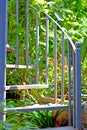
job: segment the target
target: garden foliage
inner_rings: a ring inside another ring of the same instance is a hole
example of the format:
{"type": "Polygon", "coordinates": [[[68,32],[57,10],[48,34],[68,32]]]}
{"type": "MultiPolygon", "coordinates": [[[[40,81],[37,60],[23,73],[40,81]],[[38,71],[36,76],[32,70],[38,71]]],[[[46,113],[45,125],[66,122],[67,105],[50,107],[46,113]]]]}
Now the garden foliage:
{"type": "MultiPolygon", "coordinates": [[[[30,0],[29,3],[29,42],[28,46],[29,50],[29,55],[28,59],[29,61],[29,65],[31,65],[35,66],[36,64],[36,32],[35,34],[36,28],[36,20],[35,11],[37,7],[39,10],[38,16],[39,18],[40,30],[39,57],[39,65],[40,73],[39,80],[40,78],[40,83],[44,83],[45,81],[45,60],[43,60],[47,57],[45,55],[46,47],[46,43],[45,39],[46,35],[45,16],[44,12],[49,14],[62,26],[72,39],[74,43],[79,42],[81,42],[81,51],[82,82],[82,92],[85,93],[84,85],[85,87],[87,79],[86,77],[87,65],[87,63],[87,31],[87,4],[86,0],[30,0]]],[[[18,41],[18,45],[19,51],[18,50],[19,58],[19,63],[22,64],[26,64],[26,1],[24,0],[19,1],[19,22],[16,21],[16,4],[15,0],[8,0],[8,41],[9,45],[10,45],[16,49],[16,39],[17,33],[19,37],[18,41]]],[[[5,123],[6,129],[6,130],[10,130],[11,129],[16,130],[19,126],[18,130],[26,130],[30,128],[42,127],[47,126],[45,127],[49,127],[53,125],[53,119],[50,111],[46,111],[48,112],[36,112],[24,114],[18,113],[18,115],[14,113],[15,117],[13,119],[13,115],[7,116],[7,123],[5,123]],[[23,123],[26,125],[20,124],[22,123],[21,118],[25,119],[23,123]],[[44,115],[44,120],[43,118],[44,115]],[[31,121],[30,119],[31,116],[31,121]],[[17,122],[17,127],[16,125],[17,122]]],[[[36,70],[34,69],[29,70],[9,69],[7,71],[7,80],[6,84],[8,85],[21,84],[28,84],[35,83],[36,74],[36,70]]],[[[42,102],[41,98],[41,94],[45,94],[47,96],[53,96],[53,89],[47,90],[47,92],[44,88],[42,92],[42,90],[32,90],[31,95],[32,96],[27,95],[27,92],[24,92],[26,98],[22,97],[24,98],[23,104],[26,105],[31,105],[33,104],[32,100],[31,101],[29,100],[33,99],[34,103],[38,103],[37,99],[39,99],[39,102],[42,102]],[[32,98],[34,96],[36,99],[32,98]]],[[[54,64],[53,53],[54,42],[53,35],[53,23],[50,23],[50,30],[49,53],[49,84],[53,84],[54,68],[53,69],[54,64]]],[[[57,81],[58,89],[58,93],[60,96],[61,88],[61,67],[60,63],[61,55],[61,33],[58,29],[57,43],[58,42],[57,46],[58,50],[58,63],[57,70],[58,74],[57,81]]],[[[68,92],[68,88],[67,69],[67,43],[65,38],[65,55],[66,53],[65,60],[65,87],[66,87],[65,91],[66,95],[68,92]]],[[[15,52],[8,52],[7,55],[7,63],[10,63],[15,64],[16,62],[16,57],[15,52]]],[[[19,107],[22,101],[9,101],[8,99],[8,106],[16,106],[15,102],[19,107]]],[[[1,124],[0,124],[1,127],[3,125],[1,124]]],[[[3,130],[5,129],[4,127],[3,130]]]]}

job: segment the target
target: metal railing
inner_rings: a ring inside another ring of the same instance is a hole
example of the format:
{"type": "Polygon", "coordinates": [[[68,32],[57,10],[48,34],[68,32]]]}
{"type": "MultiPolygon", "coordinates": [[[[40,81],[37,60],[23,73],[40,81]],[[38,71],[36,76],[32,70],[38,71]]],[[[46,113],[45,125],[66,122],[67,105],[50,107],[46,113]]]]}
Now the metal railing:
{"type": "MultiPolygon", "coordinates": [[[[73,106],[74,106],[73,109],[74,113],[73,111],[73,126],[76,128],[80,128],[81,130],[81,65],[80,61],[81,63],[80,58],[80,43],[76,43],[76,46],[71,39],[64,30],[52,17],[47,14],[46,15],[47,18],[48,16],[47,20],[50,19],[54,22],[54,35],[55,33],[54,37],[54,41],[56,41],[56,35],[57,35],[55,30],[56,30],[58,25],[59,28],[62,32],[62,75],[61,90],[61,101],[62,105],[64,102],[64,78],[65,80],[64,73],[64,49],[65,51],[64,46],[65,46],[64,43],[64,37],[67,37],[68,43],[68,77],[69,85],[68,83],[69,89],[69,107],[70,105],[69,110],[69,124],[71,124],[71,116],[70,118],[71,112],[71,94],[72,96],[71,92],[72,88],[71,87],[73,81],[73,106]],[[71,63],[72,61],[71,60],[73,59],[73,80],[72,82],[71,71],[72,66],[71,63]],[[73,57],[72,58],[71,53],[73,53],[73,57]],[[72,52],[71,50],[72,47],[72,52]]],[[[57,63],[56,52],[57,47],[55,44],[55,85],[56,85],[55,89],[56,87],[55,91],[55,95],[58,93],[56,93],[57,91],[57,86],[56,82],[57,78],[56,71],[57,65],[56,67],[57,63]]],[[[57,97],[56,95],[55,98],[57,97]]]]}
{"type": "MultiPolygon", "coordinates": [[[[64,30],[58,23],[58,22],[53,19],[49,14],[45,14],[46,16],[46,60],[45,58],[46,64],[45,68],[46,70],[46,81],[44,86],[48,87],[49,85],[49,43],[50,39],[49,35],[50,21],[52,21],[54,25],[54,37],[53,35],[54,41],[54,82],[53,87],[54,85],[54,90],[55,104],[57,101],[57,75],[57,58],[58,49],[57,51],[58,43],[57,39],[58,33],[57,31],[60,30],[62,34],[61,43],[62,52],[61,53],[62,57],[61,64],[61,103],[63,106],[64,102],[64,98],[65,78],[64,74],[65,68],[64,70],[65,48],[65,37],[67,38],[68,44],[68,50],[67,48],[68,54],[67,52],[68,56],[68,86],[69,92],[68,90],[69,100],[69,107],[68,105],[69,113],[69,125],[71,125],[72,105],[71,103],[72,99],[71,88],[72,90],[72,81],[73,83],[73,125],[75,128],[79,128],[81,130],[81,76],[80,49],[80,43],[78,43],[74,44],[70,37],[67,34],[64,30]],[[73,67],[73,77],[71,76],[72,74],[71,70],[73,67]],[[72,58],[73,60],[73,64],[71,64],[71,62],[72,58]],[[73,52],[73,58],[72,57],[71,55],[73,52]]],[[[13,86],[13,89],[12,88],[12,86],[7,86],[6,88],[6,52],[7,34],[7,19],[9,20],[7,17],[7,0],[1,0],[0,3],[0,46],[0,89],[0,100],[6,102],[6,90],[12,90],[18,89],[21,86],[13,86]]],[[[14,68],[25,69],[29,69],[29,59],[27,58],[30,58],[29,51],[30,42],[29,41],[29,16],[30,18],[29,9],[28,11],[29,5],[28,0],[26,0],[26,65],[20,65],[19,62],[19,54],[18,52],[20,48],[19,47],[19,36],[17,32],[16,37],[16,63],[15,65],[9,64],[11,65],[7,65],[7,68],[14,68]]],[[[39,36],[40,38],[39,31],[39,26],[38,9],[36,9],[36,67],[36,85],[35,85],[37,88],[39,81],[39,36]]],[[[16,0],[16,19],[17,25],[18,27],[19,19],[19,2],[20,1],[16,0]]],[[[0,115],[0,119],[5,120],[5,112],[3,117],[2,113],[1,112],[0,115]]],[[[28,86],[26,85],[25,89],[30,89],[30,86],[32,86],[32,85],[28,86]]],[[[54,109],[55,108],[51,106],[50,108],[48,108],[46,105],[47,109],[54,109]]],[[[38,110],[42,109],[44,108],[35,108],[38,110]]],[[[26,108],[30,110],[30,109],[34,110],[31,108],[26,108]]],[[[23,89],[23,86],[20,88],[23,89]]],[[[43,88],[41,85],[39,86],[43,88]]],[[[64,106],[60,107],[63,108],[63,107],[64,106]]],[[[56,109],[58,108],[56,107],[55,107],[56,109]]]]}

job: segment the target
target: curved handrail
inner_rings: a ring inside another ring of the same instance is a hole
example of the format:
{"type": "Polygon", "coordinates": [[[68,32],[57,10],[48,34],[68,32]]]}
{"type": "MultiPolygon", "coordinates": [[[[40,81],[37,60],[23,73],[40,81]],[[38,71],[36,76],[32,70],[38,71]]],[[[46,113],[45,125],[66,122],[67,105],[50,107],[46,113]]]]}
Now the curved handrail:
{"type": "MultiPolygon", "coordinates": [[[[63,28],[64,27],[61,27],[59,23],[52,18],[49,14],[44,12],[44,14],[48,17],[57,25],[67,38],[69,41],[75,53],[76,47],[74,43],[67,33],[65,31],[63,28]]],[[[37,12],[38,12],[38,8],[32,8],[37,12]]]]}
{"type": "Polygon", "coordinates": [[[58,22],[53,19],[49,14],[45,13],[46,15],[47,16],[56,24],[65,35],[69,41],[74,51],[76,50],[76,48],[73,42],[69,36],[64,30],[58,23],[58,22]]]}

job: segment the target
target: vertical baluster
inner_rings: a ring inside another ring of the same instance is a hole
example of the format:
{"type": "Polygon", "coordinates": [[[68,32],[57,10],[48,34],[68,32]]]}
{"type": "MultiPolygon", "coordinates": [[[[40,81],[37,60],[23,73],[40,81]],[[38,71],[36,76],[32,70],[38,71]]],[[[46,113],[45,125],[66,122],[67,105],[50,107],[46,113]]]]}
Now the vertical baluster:
{"type": "MultiPolygon", "coordinates": [[[[19,5],[19,0],[16,0],[16,17],[17,26],[18,28],[19,17],[18,19],[19,15],[19,7],[18,3],[19,5]]],[[[18,67],[18,32],[16,35],[16,64],[18,67]]]]}
{"type": "Polygon", "coordinates": [[[48,68],[49,60],[48,62],[49,52],[49,18],[50,17],[46,16],[46,84],[48,84],[48,68]]]}
{"type": "Polygon", "coordinates": [[[55,104],[57,101],[57,25],[55,23],[54,28],[54,77],[55,91],[55,104]]]}
{"type": "Polygon", "coordinates": [[[76,103],[76,91],[75,93],[76,89],[76,85],[75,72],[76,69],[74,68],[76,67],[75,64],[75,52],[73,52],[73,125],[76,129],[76,105],[75,107],[76,103]]]}
{"type": "Polygon", "coordinates": [[[38,9],[36,9],[36,83],[38,83],[39,75],[39,24],[38,13],[38,9]]]}
{"type": "MultiPolygon", "coordinates": [[[[6,13],[7,20],[6,18],[7,24],[7,35],[8,33],[8,0],[7,0],[6,7],[7,5],[6,9],[7,7],[7,13],[6,11],[7,15],[6,13]]],[[[8,43],[8,34],[7,36],[7,40],[6,47],[8,43]]],[[[7,47],[6,49],[6,59],[7,57],[7,47]]]]}
{"type": "Polygon", "coordinates": [[[29,58],[28,54],[29,56],[28,48],[29,50],[29,0],[26,0],[26,67],[28,67],[28,56],[29,58]]]}
{"type": "MultiPolygon", "coordinates": [[[[5,45],[8,43],[8,0],[6,2],[6,30],[5,28],[6,34],[6,44],[5,45]]],[[[6,119],[6,91],[4,90],[4,107],[3,120],[4,122],[6,119]]],[[[5,48],[5,64],[7,63],[6,60],[7,62],[6,56],[7,58],[7,52],[6,45],[5,48]]],[[[6,67],[5,70],[5,75],[4,73],[5,82],[4,89],[6,87],[6,67]]]]}
{"type": "Polygon", "coordinates": [[[70,127],[71,124],[71,46],[68,40],[68,79],[69,87],[68,85],[69,93],[69,122],[68,123],[70,127]]]}
{"type": "Polygon", "coordinates": [[[80,50],[80,43],[76,43],[76,47],[75,58],[75,88],[76,98],[75,96],[76,103],[75,101],[76,105],[75,103],[76,117],[76,128],[79,128],[77,129],[81,130],[81,63],[80,50]]]}
{"type": "MultiPolygon", "coordinates": [[[[2,105],[2,101],[5,105],[6,99],[6,92],[4,90],[6,89],[4,89],[6,85],[6,67],[5,69],[6,61],[6,50],[7,36],[7,6],[6,8],[7,4],[7,0],[0,0],[0,105],[2,105]]],[[[1,122],[3,120],[5,120],[6,115],[7,114],[2,111],[4,110],[0,110],[0,118],[1,122]]],[[[5,111],[5,108],[4,109],[5,111]]]]}
{"type": "Polygon", "coordinates": [[[64,101],[64,32],[62,32],[62,77],[61,90],[61,102],[63,105],[64,101]]]}

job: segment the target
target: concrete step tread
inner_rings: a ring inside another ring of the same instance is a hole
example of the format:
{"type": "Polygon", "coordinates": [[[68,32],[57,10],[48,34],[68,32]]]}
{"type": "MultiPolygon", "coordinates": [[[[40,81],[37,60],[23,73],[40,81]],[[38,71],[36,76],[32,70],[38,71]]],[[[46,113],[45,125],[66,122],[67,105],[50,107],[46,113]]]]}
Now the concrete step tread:
{"type": "Polygon", "coordinates": [[[36,110],[34,111],[43,110],[48,110],[61,109],[68,109],[68,106],[59,104],[45,104],[41,105],[39,104],[35,104],[31,106],[20,107],[8,108],[5,109],[8,111],[15,111],[13,110],[20,111],[33,111],[36,110]]]}
{"type": "MultiPolygon", "coordinates": [[[[77,130],[77,129],[70,126],[65,126],[67,127],[58,127],[48,128],[44,128],[40,130],[77,130]]],[[[38,130],[39,130],[39,129],[38,128],[38,130]]]]}

